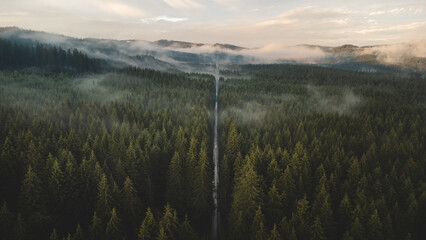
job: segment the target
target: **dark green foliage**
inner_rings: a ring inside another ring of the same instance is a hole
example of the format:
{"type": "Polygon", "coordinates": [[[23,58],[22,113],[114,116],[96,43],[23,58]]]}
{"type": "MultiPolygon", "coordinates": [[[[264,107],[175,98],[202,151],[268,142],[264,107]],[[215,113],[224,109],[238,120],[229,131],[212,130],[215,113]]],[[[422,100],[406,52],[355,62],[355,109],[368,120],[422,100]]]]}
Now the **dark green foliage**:
{"type": "MultiPolygon", "coordinates": [[[[0,172],[0,200],[5,202],[13,217],[22,212],[19,230],[24,235],[39,239],[48,239],[54,228],[58,238],[78,235],[88,239],[114,238],[118,235],[127,239],[137,239],[147,206],[151,209],[153,222],[162,222],[156,214],[162,211],[170,197],[171,206],[180,210],[171,212],[174,221],[163,225],[169,238],[177,239],[182,229],[183,234],[208,235],[212,206],[210,128],[211,93],[214,89],[213,77],[205,75],[173,74],[137,69],[144,76],[134,77],[128,68],[114,73],[110,73],[97,85],[91,82],[87,84],[114,92],[120,91],[114,84],[118,81],[129,96],[125,94],[113,100],[102,100],[109,97],[110,92],[87,91],[83,85],[87,80],[73,78],[69,75],[50,72],[29,74],[25,70],[13,72],[0,72],[0,100],[0,123],[3,127],[0,131],[0,172]],[[183,195],[179,205],[166,187],[170,177],[181,178],[181,183],[175,186],[183,189],[183,195]],[[178,161],[171,161],[175,152],[182,154],[178,161]],[[188,214],[188,220],[183,225],[176,219],[181,219],[188,214]],[[180,169],[176,170],[174,162],[179,162],[180,169]],[[189,222],[195,222],[193,230],[189,222]],[[129,80],[134,85],[124,84],[129,80]],[[3,94],[4,88],[8,89],[7,94],[3,94]],[[192,177],[187,177],[186,173],[192,173],[192,177]],[[112,209],[116,211],[112,218],[112,209]],[[194,97],[200,101],[194,102],[194,97]]],[[[12,218],[12,227],[4,234],[13,235],[17,220],[12,218]]],[[[159,229],[156,225],[152,236],[157,237],[159,229]]]]}
{"type": "MultiPolygon", "coordinates": [[[[418,124],[426,119],[425,99],[426,85],[424,79],[415,75],[397,76],[399,75],[357,73],[312,66],[280,65],[242,65],[239,70],[251,73],[251,79],[228,79],[222,83],[220,100],[221,112],[221,161],[227,175],[220,175],[230,187],[221,190],[223,202],[231,195],[233,200],[250,199],[249,195],[258,192],[251,190],[241,191],[241,187],[250,180],[240,181],[250,171],[246,167],[250,162],[258,179],[258,185],[261,190],[259,202],[265,216],[265,227],[270,230],[277,223],[279,236],[284,239],[403,239],[407,237],[414,239],[424,239],[424,227],[418,227],[419,219],[424,219],[424,209],[418,201],[424,202],[425,170],[425,125],[418,124]],[[241,137],[237,148],[234,140],[240,133],[241,137]],[[229,169],[229,160],[234,159],[233,168],[229,169]],[[242,191],[247,193],[246,197],[238,198],[242,191]],[[242,154],[237,161],[236,155],[242,154]]],[[[233,205],[229,211],[222,211],[222,217],[227,214],[226,230],[228,239],[243,239],[254,236],[246,233],[247,223],[252,221],[251,208],[244,206],[245,212],[234,212],[238,205],[244,205],[244,201],[233,205]]],[[[253,232],[257,226],[251,226],[253,232]]]]}
{"type": "Polygon", "coordinates": [[[0,237],[3,239],[8,239],[12,238],[12,235],[10,233],[10,229],[12,229],[14,225],[15,219],[13,218],[15,218],[13,214],[9,209],[7,206],[5,201],[4,200],[2,206],[0,209],[0,237]]]}
{"type": "Polygon", "coordinates": [[[150,208],[148,208],[139,230],[138,237],[139,240],[153,240],[157,234],[157,227],[158,227],[155,219],[152,213],[150,208]]]}
{"type": "Polygon", "coordinates": [[[107,240],[109,240],[122,239],[123,235],[124,235],[120,218],[118,216],[117,212],[115,208],[113,208],[111,212],[111,216],[106,226],[106,233],[105,235],[107,240]]]}
{"type": "MultiPolygon", "coordinates": [[[[167,73],[148,69],[126,68],[101,76],[90,76],[86,79],[76,79],[48,67],[41,73],[34,70],[0,71],[0,200],[4,203],[0,211],[0,232],[2,239],[124,239],[207,239],[210,233],[212,202],[212,118],[214,83],[212,76],[167,73]]],[[[219,207],[221,215],[221,237],[229,239],[423,239],[425,235],[426,198],[425,159],[426,112],[424,106],[426,89],[424,80],[415,76],[396,76],[354,73],[310,66],[275,65],[271,66],[243,66],[244,71],[252,73],[252,79],[229,79],[221,82],[219,135],[220,163],[219,207]]],[[[20,69],[28,66],[15,66],[7,69],[20,69]]]]}
{"type": "Polygon", "coordinates": [[[29,46],[19,45],[6,40],[0,39],[0,69],[17,69],[35,66],[43,68],[47,70],[56,72],[61,71],[88,72],[98,72],[101,68],[101,64],[99,60],[94,60],[87,57],[88,56],[75,49],[69,49],[66,51],[60,48],[44,46],[40,44],[33,46],[29,46]]]}

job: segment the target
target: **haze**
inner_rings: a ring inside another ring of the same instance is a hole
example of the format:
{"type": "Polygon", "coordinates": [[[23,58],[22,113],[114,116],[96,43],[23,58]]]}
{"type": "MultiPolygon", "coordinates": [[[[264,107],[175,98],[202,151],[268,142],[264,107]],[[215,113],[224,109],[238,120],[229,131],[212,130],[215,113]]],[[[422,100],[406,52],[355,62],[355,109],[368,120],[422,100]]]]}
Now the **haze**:
{"type": "Polygon", "coordinates": [[[22,28],[57,33],[81,38],[138,39],[151,41],[161,39],[170,39],[183,41],[209,43],[227,43],[250,47],[260,47],[270,45],[284,45],[288,46],[306,43],[333,46],[349,43],[357,45],[371,45],[404,42],[426,38],[426,14],[423,1],[411,0],[404,1],[388,0],[369,1],[361,0],[354,2],[332,0],[320,1],[304,0],[300,1],[254,0],[146,0],[142,1],[132,0],[76,0],[72,1],[56,0],[2,0],[0,12],[0,26],[16,26],[22,28]]]}

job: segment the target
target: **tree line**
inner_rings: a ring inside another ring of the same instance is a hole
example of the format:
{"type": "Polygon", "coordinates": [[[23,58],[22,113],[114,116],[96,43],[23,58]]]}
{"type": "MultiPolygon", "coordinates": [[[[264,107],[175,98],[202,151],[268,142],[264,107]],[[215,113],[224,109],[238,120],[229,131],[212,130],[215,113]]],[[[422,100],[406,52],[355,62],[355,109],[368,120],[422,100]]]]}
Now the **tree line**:
{"type": "Polygon", "coordinates": [[[30,67],[38,67],[55,72],[65,71],[74,72],[99,72],[101,69],[101,61],[96,59],[91,59],[85,54],[75,49],[62,50],[62,48],[53,46],[53,47],[43,45],[38,43],[33,46],[22,45],[6,40],[0,39],[0,69],[20,69],[30,67]]]}

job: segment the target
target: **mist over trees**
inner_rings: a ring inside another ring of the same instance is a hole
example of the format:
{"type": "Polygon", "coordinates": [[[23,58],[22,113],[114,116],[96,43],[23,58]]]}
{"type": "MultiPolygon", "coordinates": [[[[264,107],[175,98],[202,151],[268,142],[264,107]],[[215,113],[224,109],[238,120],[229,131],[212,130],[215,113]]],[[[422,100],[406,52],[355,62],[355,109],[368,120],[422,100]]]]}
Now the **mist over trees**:
{"type": "MultiPolygon", "coordinates": [[[[89,58],[78,51],[40,45],[31,47],[0,40],[0,239],[209,239],[213,207],[212,190],[213,171],[212,167],[215,82],[213,75],[192,73],[171,73],[133,67],[116,69],[104,68],[99,60],[89,58]]],[[[233,78],[220,79],[219,104],[219,129],[220,177],[218,206],[221,214],[221,239],[423,239],[426,235],[424,224],[426,220],[426,124],[426,82],[418,74],[394,75],[387,73],[359,73],[316,66],[275,64],[233,66],[233,78]],[[250,78],[236,78],[241,74],[250,78]]]]}

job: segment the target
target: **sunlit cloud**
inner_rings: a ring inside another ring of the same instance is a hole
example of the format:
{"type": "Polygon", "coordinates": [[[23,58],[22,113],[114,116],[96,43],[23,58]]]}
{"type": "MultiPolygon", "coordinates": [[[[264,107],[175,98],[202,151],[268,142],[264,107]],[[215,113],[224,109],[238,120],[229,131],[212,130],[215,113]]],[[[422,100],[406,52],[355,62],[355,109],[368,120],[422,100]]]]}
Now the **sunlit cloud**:
{"type": "Polygon", "coordinates": [[[121,17],[130,17],[134,18],[143,17],[147,15],[145,12],[137,8],[124,4],[116,2],[106,2],[108,3],[99,4],[98,7],[107,12],[110,13],[118,15],[121,17]]]}
{"type": "Polygon", "coordinates": [[[170,22],[175,23],[185,21],[189,19],[187,18],[170,17],[166,16],[159,16],[157,17],[151,18],[147,18],[141,19],[141,22],[144,23],[161,22],[159,21],[170,22]]]}
{"type": "Polygon", "coordinates": [[[294,9],[284,12],[278,16],[271,20],[268,20],[257,23],[256,25],[261,27],[273,25],[285,25],[293,23],[300,23],[309,21],[316,21],[314,22],[328,20],[348,16],[351,12],[346,10],[340,9],[318,9],[311,6],[306,7],[298,8],[294,9]]]}
{"type": "Polygon", "coordinates": [[[413,7],[409,7],[391,8],[393,9],[374,11],[369,13],[369,16],[378,16],[388,14],[393,15],[404,14],[402,13],[411,14],[419,14],[423,12],[423,9],[424,8],[415,6],[417,7],[411,6],[413,7]]]}
{"type": "Polygon", "coordinates": [[[394,26],[379,28],[363,29],[356,32],[358,33],[365,34],[370,33],[385,32],[404,31],[412,30],[416,30],[424,26],[426,26],[426,22],[413,22],[411,23],[398,25],[394,26]]]}
{"type": "Polygon", "coordinates": [[[71,1],[45,0],[1,0],[0,27],[11,26],[57,33],[79,37],[93,37],[123,39],[140,39],[152,41],[162,39],[207,43],[226,43],[248,47],[267,46],[272,43],[282,43],[288,45],[294,45],[305,43],[320,45],[335,46],[348,43],[356,45],[372,45],[392,43],[417,39],[426,39],[426,17],[423,6],[416,0],[407,0],[407,3],[394,0],[372,4],[370,0],[358,0],[357,5],[335,0],[321,5],[312,0],[287,2],[272,0],[261,1],[255,0],[146,0],[142,1],[128,0],[75,0],[71,1]]]}
{"type": "Polygon", "coordinates": [[[194,0],[162,0],[171,7],[173,8],[182,9],[197,8],[201,8],[204,6],[194,0]]]}

